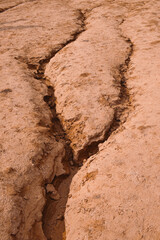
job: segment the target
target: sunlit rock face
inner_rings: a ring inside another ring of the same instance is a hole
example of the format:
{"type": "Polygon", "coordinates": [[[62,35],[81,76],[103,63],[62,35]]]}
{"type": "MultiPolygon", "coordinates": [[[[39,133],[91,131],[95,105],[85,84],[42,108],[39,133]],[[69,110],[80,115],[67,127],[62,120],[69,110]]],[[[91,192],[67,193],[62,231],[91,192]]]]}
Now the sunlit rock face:
{"type": "Polygon", "coordinates": [[[160,144],[159,131],[160,110],[159,103],[160,81],[159,52],[160,48],[159,33],[159,1],[119,0],[114,1],[52,0],[1,0],[0,5],[0,70],[1,74],[0,89],[0,130],[0,228],[2,240],[54,240],[64,239],[69,240],[133,240],[137,239],[156,240],[160,239],[159,171],[160,144]],[[48,220],[50,216],[50,224],[47,229],[48,220]]]}

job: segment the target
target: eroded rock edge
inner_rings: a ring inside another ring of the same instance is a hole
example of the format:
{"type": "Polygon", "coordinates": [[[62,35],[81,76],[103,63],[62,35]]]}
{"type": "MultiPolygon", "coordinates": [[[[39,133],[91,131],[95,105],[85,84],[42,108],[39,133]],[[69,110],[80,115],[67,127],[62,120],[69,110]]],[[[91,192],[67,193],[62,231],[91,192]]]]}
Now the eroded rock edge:
{"type": "MultiPolygon", "coordinates": [[[[81,26],[81,30],[73,34],[71,39],[62,44],[60,48],[56,51],[51,52],[45,59],[40,60],[38,68],[34,78],[43,80],[47,86],[48,90],[48,95],[44,96],[44,100],[48,105],[52,113],[54,125],[56,121],[56,125],[57,127],[50,129],[57,140],[63,139],[65,147],[66,155],[63,161],[63,164],[70,168],[74,165],[76,167],[76,171],[72,177],[79,171],[79,167],[83,165],[83,159],[87,160],[91,156],[97,153],[99,149],[98,150],[98,145],[106,141],[113,133],[115,134],[118,130],[127,120],[128,115],[131,109],[131,101],[129,91],[127,87],[127,79],[126,74],[128,70],[132,54],[133,54],[133,45],[132,41],[128,38],[121,36],[129,45],[129,52],[126,58],[124,63],[119,66],[117,70],[117,74],[114,75],[115,83],[120,88],[119,99],[115,102],[113,107],[115,111],[114,117],[109,130],[107,129],[103,140],[97,141],[98,142],[93,142],[82,150],[79,155],[79,162],[80,162],[79,166],[74,162],[73,164],[73,154],[72,150],[70,146],[70,140],[68,139],[63,127],[58,116],[56,112],[56,99],[54,93],[54,86],[50,83],[49,79],[46,79],[44,75],[46,65],[49,63],[50,59],[54,58],[57,53],[61,51],[61,50],[72,42],[76,41],[80,34],[86,30],[85,22],[86,18],[84,13],[79,9],[79,17],[81,21],[82,25],[81,26]],[[61,131],[57,131],[58,128],[61,131]]],[[[53,180],[53,184],[58,181],[58,186],[62,182],[66,180],[66,176],[61,176],[53,180]]],[[[60,220],[64,221],[64,217],[60,220]]],[[[43,225],[45,220],[43,219],[43,225]]],[[[60,234],[62,235],[62,231],[60,234]]],[[[69,185],[68,188],[69,190],[69,185]]]]}

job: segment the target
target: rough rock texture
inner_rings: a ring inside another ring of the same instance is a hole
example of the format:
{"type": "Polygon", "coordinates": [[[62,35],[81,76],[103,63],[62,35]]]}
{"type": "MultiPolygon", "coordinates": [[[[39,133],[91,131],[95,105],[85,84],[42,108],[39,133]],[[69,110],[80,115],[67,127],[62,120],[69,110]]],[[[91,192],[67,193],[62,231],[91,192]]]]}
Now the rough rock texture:
{"type": "Polygon", "coordinates": [[[70,193],[72,196],[68,201],[66,212],[66,235],[68,240],[101,239],[105,240],[118,239],[128,239],[133,240],[137,239],[156,240],[160,239],[160,190],[159,179],[160,166],[159,162],[160,158],[159,144],[160,146],[159,129],[160,109],[159,105],[160,99],[159,95],[160,87],[159,74],[160,76],[160,68],[159,64],[160,60],[159,54],[160,46],[158,25],[159,23],[159,11],[160,5],[159,1],[132,1],[133,5],[128,1],[114,1],[112,6],[113,14],[120,13],[120,9],[124,7],[125,11],[123,16],[121,16],[124,20],[121,26],[123,34],[133,42],[133,52],[130,57],[130,61],[126,75],[129,92],[132,105],[126,122],[119,127],[110,137],[108,140],[99,146],[99,152],[88,160],[74,178],[71,185],[70,193]]]}
{"type": "MultiPolygon", "coordinates": [[[[42,216],[46,192],[50,193],[51,201],[57,201],[53,208],[49,207],[51,216],[53,211],[58,215],[61,204],[66,198],[70,179],[62,182],[62,186],[59,193],[51,183],[56,176],[68,173],[63,165],[64,160],[68,151],[64,142],[70,142],[76,162],[88,157],[83,166],[73,178],[65,214],[66,232],[62,235],[65,240],[90,240],[94,239],[107,240],[160,240],[160,234],[160,166],[159,162],[160,154],[159,122],[160,118],[159,96],[160,84],[159,78],[160,72],[160,61],[159,52],[160,48],[159,17],[160,2],[156,0],[84,0],[1,0],[0,5],[0,70],[1,74],[0,95],[0,206],[0,231],[2,240],[46,240],[42,227],[42,216]],[[63,135],[68,135],[62,139],[59,135],[57,121],[64,130],[63,135]]],[[[63,240],[57,229],[56,236],[52,235],[51,240],[63,240]]],[[[59,219],[64,219],[62,214],[59,219]]],[[[53,222],[55,228],[55,218],[53,222]]]]}
{"type": "Polygon", "coordinates": [[[1,134],[0,139],[0,210],[0,231],[2,240],[16,239],[25,240],[34,238],[45,239],[41,232],[41,238],[36,232],[41,229],[41,223],[42,211],[45,201],[45,192],[43,188],[45,181],[51,182],[51,181],[58,171],[57,166],[64,156],[64,147],[62,143],[56,141],[51,130],[52,125],[50,109],[42,98],[49,93],[44,81],[33,78],[40,61],[49,57],[52,51],[57,51],[67,40],[72,39],[72,35],[81,28],[78,12],[71,9],[66,5],[62,5],[61,1],[4,1],[0,3],[0,8],[7,9],[0,13],[0,69],[1,73],[0,96],[0,130],[1,134]],[[22,4],[16,5],[21,2],[22,4]]]}
{"type": "Polygon", "coordinates": [[[116,81],[114,75],[120,65],[123,64],[129,51],[129,47],[124,37],[121,36],[121,32],[118,28],[118,22],[107,14],[103,7],[99,7],[84,15],[84,18],[88,18],[84,22],[84,32],[79,36],[77,40],[63,48],[50,62],[47,67],[45,74],[50,80],[53,83],[55,91],[57,113],[71,142],[71,146],[73,150],[75,161],[84,156],[83,155],[84,149],[93,143],[104,139],[105,134],[112,124],[114,117],[114,107],[119,98],[120,92],[120,82],[116,81]],[[106,27],[107,31],[103,31],[106,27]]]}

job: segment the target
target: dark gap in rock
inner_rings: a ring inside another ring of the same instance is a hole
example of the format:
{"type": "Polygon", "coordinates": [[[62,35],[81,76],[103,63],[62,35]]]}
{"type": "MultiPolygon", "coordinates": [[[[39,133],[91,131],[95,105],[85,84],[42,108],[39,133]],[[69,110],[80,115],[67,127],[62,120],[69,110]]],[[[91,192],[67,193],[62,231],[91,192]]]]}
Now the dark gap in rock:
{"type": "Polygon", "coordinates": [[[35,64],[29,64],[28,68],[32,70],[37,70],[34,74],[35,79],[42,81],[47,85],[48,91],[47,95],[44,96],[43,99],[48,105],[52,114],[52,125],[50,129],[51,134],[53,134],[56,140],[62,142],[64,146],[65,150],[65,156],[63,160],[63,164],[65,169],[67,169],[66,174],[54,178],[52,183],[54,187],[58,192],[61,198],[57,200],[51,199],[49,194],[46,194],[46,204],[43,211],[43,216],[42,220],[43,224],[43,229],[44,233],[48,240],[63,240],[63,233],[65,232],[64,215],[68,198],[69,190],[72,179],[79,169],[82,164],[84,159],[87,159],[98,152],[98,145],[106,141],[113,133],[117,131],[120,126],[127,120],[127,116],[124,116],[124,113],[128,111],[130,104],[131,106],[129,92],[127,87],[126,80],[127,80],[125,76],[129,66],[131,56],[133,52],[133,45],[130,39],[124,39],[129,43],[130,47],[130,51],[126,60],[125,59],[125,63],[119,66],[117,75],[114,76],[116,82],[116,80],[121,83],[117,85],[120,87],[119,101],[115,102],[114,108],[115,110],[114,118],[109,128],[107,128],[103,140],[99,141],[94,141],[79,152],[79,159],[78,163],[73,162],[73,153],[69,143],[71,143],[67,136],[56,111],[56,99],[54,93],[54,89],[49,80],[45,78],[44,74],[46,65],[54,56],[66,46],[72,42],[74,42],[83,31],[85,31],[85,17],[81,10],[77,10],[79,11],[79,18],[77,19],[81,21],[81,29],[73,34],[72,35],[70,40],[68,40],[64,43],[56,50],[51,51],[45,59],[40,60],[38,66],[35,64]]]}
{"type": "Polygon", "coordinates": [[[117,130],[127,119],[128,113],[125,117],[124,114],[124,112],[129,109],[130,104],[131,106],[129,91],[127,87],[127,80],[125,75],[128,69],[130,61],[131,56],[133,52],[133,45],[130,39],[125,39],[130,45],[130,50],[127,59],[126,59],[124,64],[122,64],[119,66],[117,75],[114,76],[115,80],[115,82],[119,82],[120,79],[120,92],[118,101],[115,102],[115,112],[114,117],[109,129],[107,128],[103,139],[96,142],[93,142],[89,145],[83,148],[79,153],[79,154],[78,158],[80,163],[82,163],[84,159],[87,159],[94,154],[96,154],[98,151],[98,146],[99,144],[104,142],[117,130]]]}

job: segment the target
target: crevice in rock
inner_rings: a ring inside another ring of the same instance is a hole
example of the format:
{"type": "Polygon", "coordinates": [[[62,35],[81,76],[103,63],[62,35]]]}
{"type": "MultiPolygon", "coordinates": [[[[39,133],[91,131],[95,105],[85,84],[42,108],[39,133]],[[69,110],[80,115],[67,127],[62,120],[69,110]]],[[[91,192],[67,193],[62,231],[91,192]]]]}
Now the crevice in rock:
{"type": "MultiPolygon", "coordinates": [[[[64,217],[65,207],[67,202],[69,191],[69,187],[72,179],[74,175],[75,175],[79,168],[77,164],[73,162],[73,155],[72,150],[70,146],[70,140],[68,139],[61,123],[56,112],[56,105],[55,103],[56,99],[54,93],[54,89],[50,81],[46,78],[44,74],[47,63],[60,51],[66,46],[72,42],[74,42],[85,29],[85,15],[81,10],[77,10],[78,14],[77,20],[79,20],[81,24],[80,25],[79,30],[75,32],[71,35],[70,39],[63,43],[58,47],[52,51],[47,55],[45,59],[40,60],[38,64],[30,62],[25,60],[27,64],[28,68],[34,72],[34,77],[35,79],[43,82],[48,88],[48,94],[43,97],[43,100],[46,102],[50,109],[52,117],[52,124],[50,130],[51,134],[55,137],[56,141],[63,143],[65,151],[65,156],[62,161],[65,170],[65,174],[60,176],[56,176],[53,181],[52,184],[60,197],[56,199],[51,197],[51,194],[46,192],[46,204],[44,208],[42,221],[43,225],[43,230],[47,240],[53,239],[52,236],[54,236],[54,240],[62,239],[64,230],[65,232],[64,217]],[[48,230],[48,224],[50,225],[48,230]]],[[[47,188],[47,182],[46,184],[46,190],[47,188]]],[[[24,59],[21,60],[24,61],[24,59]]]]}
{"type": "Polygon", "coordinates": [[[37,70],[34,77],[37,79],[44,79],[44,73],[46,65],[51,59],[52,58],[65,47],[69,44],[73,42],[78,38],[81,33],[85,31],[85,19],[86,21],[85,14],[79,9],[77,10],[78,14],[77,21],[78,19],[81,23],[80,27],[78,31],[72,33],[69,39],[70,40],[65,41],[65,42],[60,44],[60,46],[55,49],[48,54],[45,58],[45,59],[40,60],[39,63],[38,67],[35,65],[31,63],[28,63],[28,65],[29,69],[33,69],[37,68],[37,70]]]}
{"type": "Polygon", "coordinates": [[[73,161],[73,155],[72,150],[70,146],[70,141],[67,136],[60,121],[56,112],[56,105],[55,100],[54,89],[51,83],[46,79],[44,74],[46,65],[50,60],[52,58],[66,46],[72,42],[74,42],[85,29],[85,16],[80,9],[78,10],[79,14],[79,18],[78,18],[81,22],[81,26],[80,30],[72,34],[71,38],[64,43],[62,43],[58,49],[51,51],[45,59],[40,60],[38,65],[27,62],[29,69],[33,70],[37,69],[34,75],[35,79],[42,81],[45,83],[48,89],[48,94],[44,96],[44,100],[48,105],[51,111],[52,115],[52,126],[50,130],[55,137],[56,141],[61,141],[64,145],[66,153],[63,162],[64,167],[66,170],[66,174],[54,178],[52,183],[54,187],[60,196],[59,198],[55,199],[50,197],[50,194],[46,194],[46,204],[44,208],[42,221],[43,223],[43,230],[47,240],[60,240],[65,239],[64,232],[65,232],[64,215],[69,192],[70,185],[73,177],[78,171],[81,164],[82,165],[84,159],[87,159],[94,154],[98,153],[98,147],[99,143],[103,143],[114,133],[118,130],[127,119],[128,114],[131,103],[129,92],[126,81],[126,73],[128,70],[130,61],[133,51],[133,45],[130,39],[124,39],[130,44],[130,50],[126,59],[124,63],[120,65],[114,78],[120,88],[120,92],[118,101],[116,101],[112,107],[115,109],[114,117],[111,125],[109,129],[107,129],[104,137],[102,141],[93,142],[80,151],[79,156],[79,161],[80,165],[76,165],[73,161]]]}
{"type": "Polygon", "coordinates": [[[115,111],[115,112],[113,120],[110,128],[108,132],[106,132],[106,141],[108,138],[112,133],[117,131],[119,127],[120,127],[126,122],[128,115],[129,114],[131,105],[132,105],[130,95],[129,90],[127,87],[127,81],[126,74],[128,70],[131,57],[133,53],[133,44],[129,38],[127,40],[125,37],[125,41],[130,44],[129,45],[130,49],[127,57],[125,60],[124,64],[121,64],[118,69],[118,73],[115,75],[114,76],[116,82],[119,81],[120,81],[120,92],[118,101],[115,102],[115,107],[114,105],[115,111]]]}
{"type": "Polygon", "coordinates": [[[110,107],[114,108],[114,117],[111,124],[109,129],[106,129],[106,131],[103,139],[95,142],[93,142],[82,149],[79,153],[79,162],[82,163],[84,159],[87,159],[98,152],[98,145],[101,143],[105,142],[112,134],[116,132],[123,123],[126,122],[128,114],[129,114],[129,108],[131,105],[131,101],[129,91],[127,87],[127,84],[126,73],[128,70],[130,59],[133,53],[133,44],[130,39],[125,39],[126,42],[129,43],[130,49],[127,57],[124,63],[120,65],[116,74],[114,75],[115,83],[120,89],[118,100],[110,107]]]}
{"type": "MultiPolygon", "coordinates": [[[[87,159],[94,154],[98,153],[98,147],[99,143],[103,143],[114,133],[119,129],[126,120],[129,112],[129,108],[131,104],[129,92],[126,82],[126,76],[125,76],[129,66],[131,56],[133,52],[133,45],[130,39],[125,40],[130,44],[130,50],[127,58],[126,59],[124,64],[120,65],[118,69],[118,73],[113,77],[115,77],[115,81],[119,82],[120,86],[120,92],[118,100],[113,107],[115,108],[115,113],[114,118],[111,125],[109,129],[107,129],[103,140],[97,142],[93,142],[88,146],[87,146],[80,152],[79,157],[79,166],[77,166],[71,160],[70,168],[70,172],[69,176],[64,176],[56,177],[53,182],[54,187],[59,193],[61,197],[59,201],[52,200],[47,195],[47,202],[43,214],[43,229],[46,236],[48,240],[61,240],[66,238],[62,235],[65,232],[64,215],[69,192],[69,188],[73,177],[78,171],[80,165],[82,165],[84,159],[87,159]]],[[[52,87],[50,96],[52,95],[52,98],[45,96],[44,100],[47,101],[51,109],[55,99],[54,95],[54,91],[52,87]]],[[[60,121],[57,116],[56,116],[57,128],[59,127],[60,121]]],[[[65,136],[64,137],[65,141],[69,141],[66,137],[66,133],[62,130],[62,132],[65,136]]],[[[64,163],[66,164],[69,159],[67,154],[64,163]]],[[[67,148],[71,150],[69,145],[67,143],[66,148],[67,151],[67,148]]],[[[54,111],[54,114],[57,115],[54,111]]],[[[55,104],[54,107],[55,110],[55,104]]],[[[55,122],[55,117],[54,120],[55,122]]]]}

